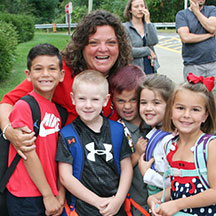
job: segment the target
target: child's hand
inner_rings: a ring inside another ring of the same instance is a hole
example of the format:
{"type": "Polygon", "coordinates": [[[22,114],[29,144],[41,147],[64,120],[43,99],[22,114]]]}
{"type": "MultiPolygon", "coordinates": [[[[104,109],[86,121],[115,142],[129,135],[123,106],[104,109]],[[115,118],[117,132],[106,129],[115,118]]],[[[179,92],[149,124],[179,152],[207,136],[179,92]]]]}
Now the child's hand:
{"type": "Polygon", "coordinates": [[[135,151],[131,156],[132,163],[133,167],[137,165],[139,159],[144,152],[145,152],[148,141],[149,140],[145,139],[141,136],[137,141],[135,148],[135,151]]]}
{"type": "Polygon", "coordinates": [[[136,150],[135,151],[138,156],[139,154],[139,157],[145,152],[146,148],[148,142],[147,139],[145,139],[141,136],[137,141],[135,148],[136,150]]]}
{"type": "Polygon", "coordinates": [[[59,191],[58,195],[56,197],[58,201],[61,206],[61,207],[58,213],[52,216],[62,215],[60,214],[63,212],[65,201],[65,192],[63,191],[64,192],[60,191],[59,191]]]}
{"type": "Polygon", "coordinates": [[[117,200],[115,196],[113,196],[109,198],[104,200],[103,204],[101,206],[100,214],[102,214],[102,216],[106,216],[115,215],[117,214],[121,206],[121,203],[117,200]]]}
{"type": "Polygon", "coordinates": [[[152,215],[155,216],[160,216],[160,214],[157,214],[155,210],[156,210],[156,206],[157,204],[161,204],[161,201],[157,199],[153,196],[150,196],[147,201],[148,204],[152,212],[152,215]]]}
{"type": "Polygon", "coordinates": [[[138,165],[141,175],[144,176],[146,172],[152,165],[154,161],[154,158],[151,158],[148,162],[144,160],[144,153],[140,158],[138,162],[138,165]]]}
{"type": "Polygon", "coordinates": [[[98,198],[94,204],[95,207],[100,211],[101,211],[106,208],[110,201],[113,197],[108,197],[102,198],[104,197],[98,197],[98,198]]]}
{"type": "Polygon", "coordinates": [[[45,214],[49,216],[50,215],[60,215],[62,210],[62,207],[57,199],[54,195],[48,195],[50,196],[43,197],[43,200],[45,208],[45,214]]]}
{"type": "Polygon", "coordinates": [[[161,204],[158,208],[155,209],[155,215],[171,216],[178,212],[181,209],[178,209],[178,205],[177,207],[175,200],[172,200],[161,204]]]}

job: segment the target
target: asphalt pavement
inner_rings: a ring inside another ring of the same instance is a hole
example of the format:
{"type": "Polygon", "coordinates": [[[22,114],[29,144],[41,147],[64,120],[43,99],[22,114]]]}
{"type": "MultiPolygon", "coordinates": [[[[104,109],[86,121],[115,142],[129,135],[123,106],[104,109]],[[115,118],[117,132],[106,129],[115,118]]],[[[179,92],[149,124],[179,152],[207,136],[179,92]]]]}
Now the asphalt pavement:
{"type": "Polygon", "coordinates": [[[180,83],[184,81],[183,76],[183,62],[181,54],[181,42],[177,33],[160,33],[158,34],[159,38],[159,44],[155,47],[157,56],[158,56],[160,67],[158,70],[158,73],[166,75],[176,83],[180,83]]]}

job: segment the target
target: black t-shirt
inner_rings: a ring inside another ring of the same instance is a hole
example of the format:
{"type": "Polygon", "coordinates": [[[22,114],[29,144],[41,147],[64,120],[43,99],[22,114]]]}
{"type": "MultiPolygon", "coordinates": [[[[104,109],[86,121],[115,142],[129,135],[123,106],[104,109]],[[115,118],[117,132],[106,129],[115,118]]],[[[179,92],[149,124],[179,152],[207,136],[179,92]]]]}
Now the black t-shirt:
{"type": "MultiPolygon", "coordinates": [[[[73,122],[75,128],[80,138],[80,141],[82,145],[84,154],[84,165],[83,170],[80,181],[83,185],[96,194],[101,197],[109,197],[115,195],[117,191],[120,177],[113,156],[113,150],[109,123],[107,118],[103,118],[103,124],[99,133],[94,132],[89,128],[77,117],[73,122]]],[[[77,199],[76,202],[76,211],[80,216],[93,215],[100,215],[98,210],[94,207],[86,203],[81,200],[77,199]]],[[[60,137],[59,141],[56,159],[58,161],[69,163],[73,165],[73,158],[68,149],[62,148],[63,143],[60,137]]],[[[123,140],[120,155],[120,161],[125,158],[131,156],[131,151],[126,138],[123,134],[123,140]]],[[[118,215],[125,215],[122,208],[118,215]]]]}

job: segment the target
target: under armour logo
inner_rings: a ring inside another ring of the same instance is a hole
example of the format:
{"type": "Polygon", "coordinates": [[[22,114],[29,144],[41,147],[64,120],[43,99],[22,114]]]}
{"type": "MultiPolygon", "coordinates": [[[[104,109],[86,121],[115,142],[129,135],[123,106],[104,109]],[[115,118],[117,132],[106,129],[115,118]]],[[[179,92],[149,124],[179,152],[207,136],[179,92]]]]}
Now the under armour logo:
{"type": "Polygon", "coordinates": [[[91,152],[87,155],[87,159],[91,161],[95,161],[95,154],[100,155],[106,155],[106,162],[112,159],[113,157],[112,153],[110,152],[112,148],[112,145],[110,144],[103,144],[105,148],[105,150],[96,150],[94,147],[94,142],[92,142],[88,144],[87,143],[86,148],[87,150],[91,152]]]}
{"type": "Polygon", "coordinates": [[[76,141],[75,137],[71,137],[73,138],[67,140],[67,141],[69,145],[72,144],[76,143],[76,141]]]}

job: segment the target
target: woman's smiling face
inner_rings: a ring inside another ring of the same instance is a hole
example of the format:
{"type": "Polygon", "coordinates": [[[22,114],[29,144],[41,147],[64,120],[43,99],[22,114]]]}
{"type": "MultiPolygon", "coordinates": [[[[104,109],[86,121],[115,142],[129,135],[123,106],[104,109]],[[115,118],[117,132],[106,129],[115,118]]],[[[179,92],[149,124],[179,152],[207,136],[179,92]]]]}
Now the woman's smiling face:
{"type": "Polygon", "coordinates": [[[115,63],[119,55],[119,46],[117,38],[114,30],[113,27],[106,25],[102,26],[97,26],[96,31],[93,35],[89,36],[89,40],[88,44],[84,47],[83,54],[84,58],[87,63],[88,69],[91,69],[96,70],[102,73],[106,76],[109,74],[109,71],[115,63]]]}

